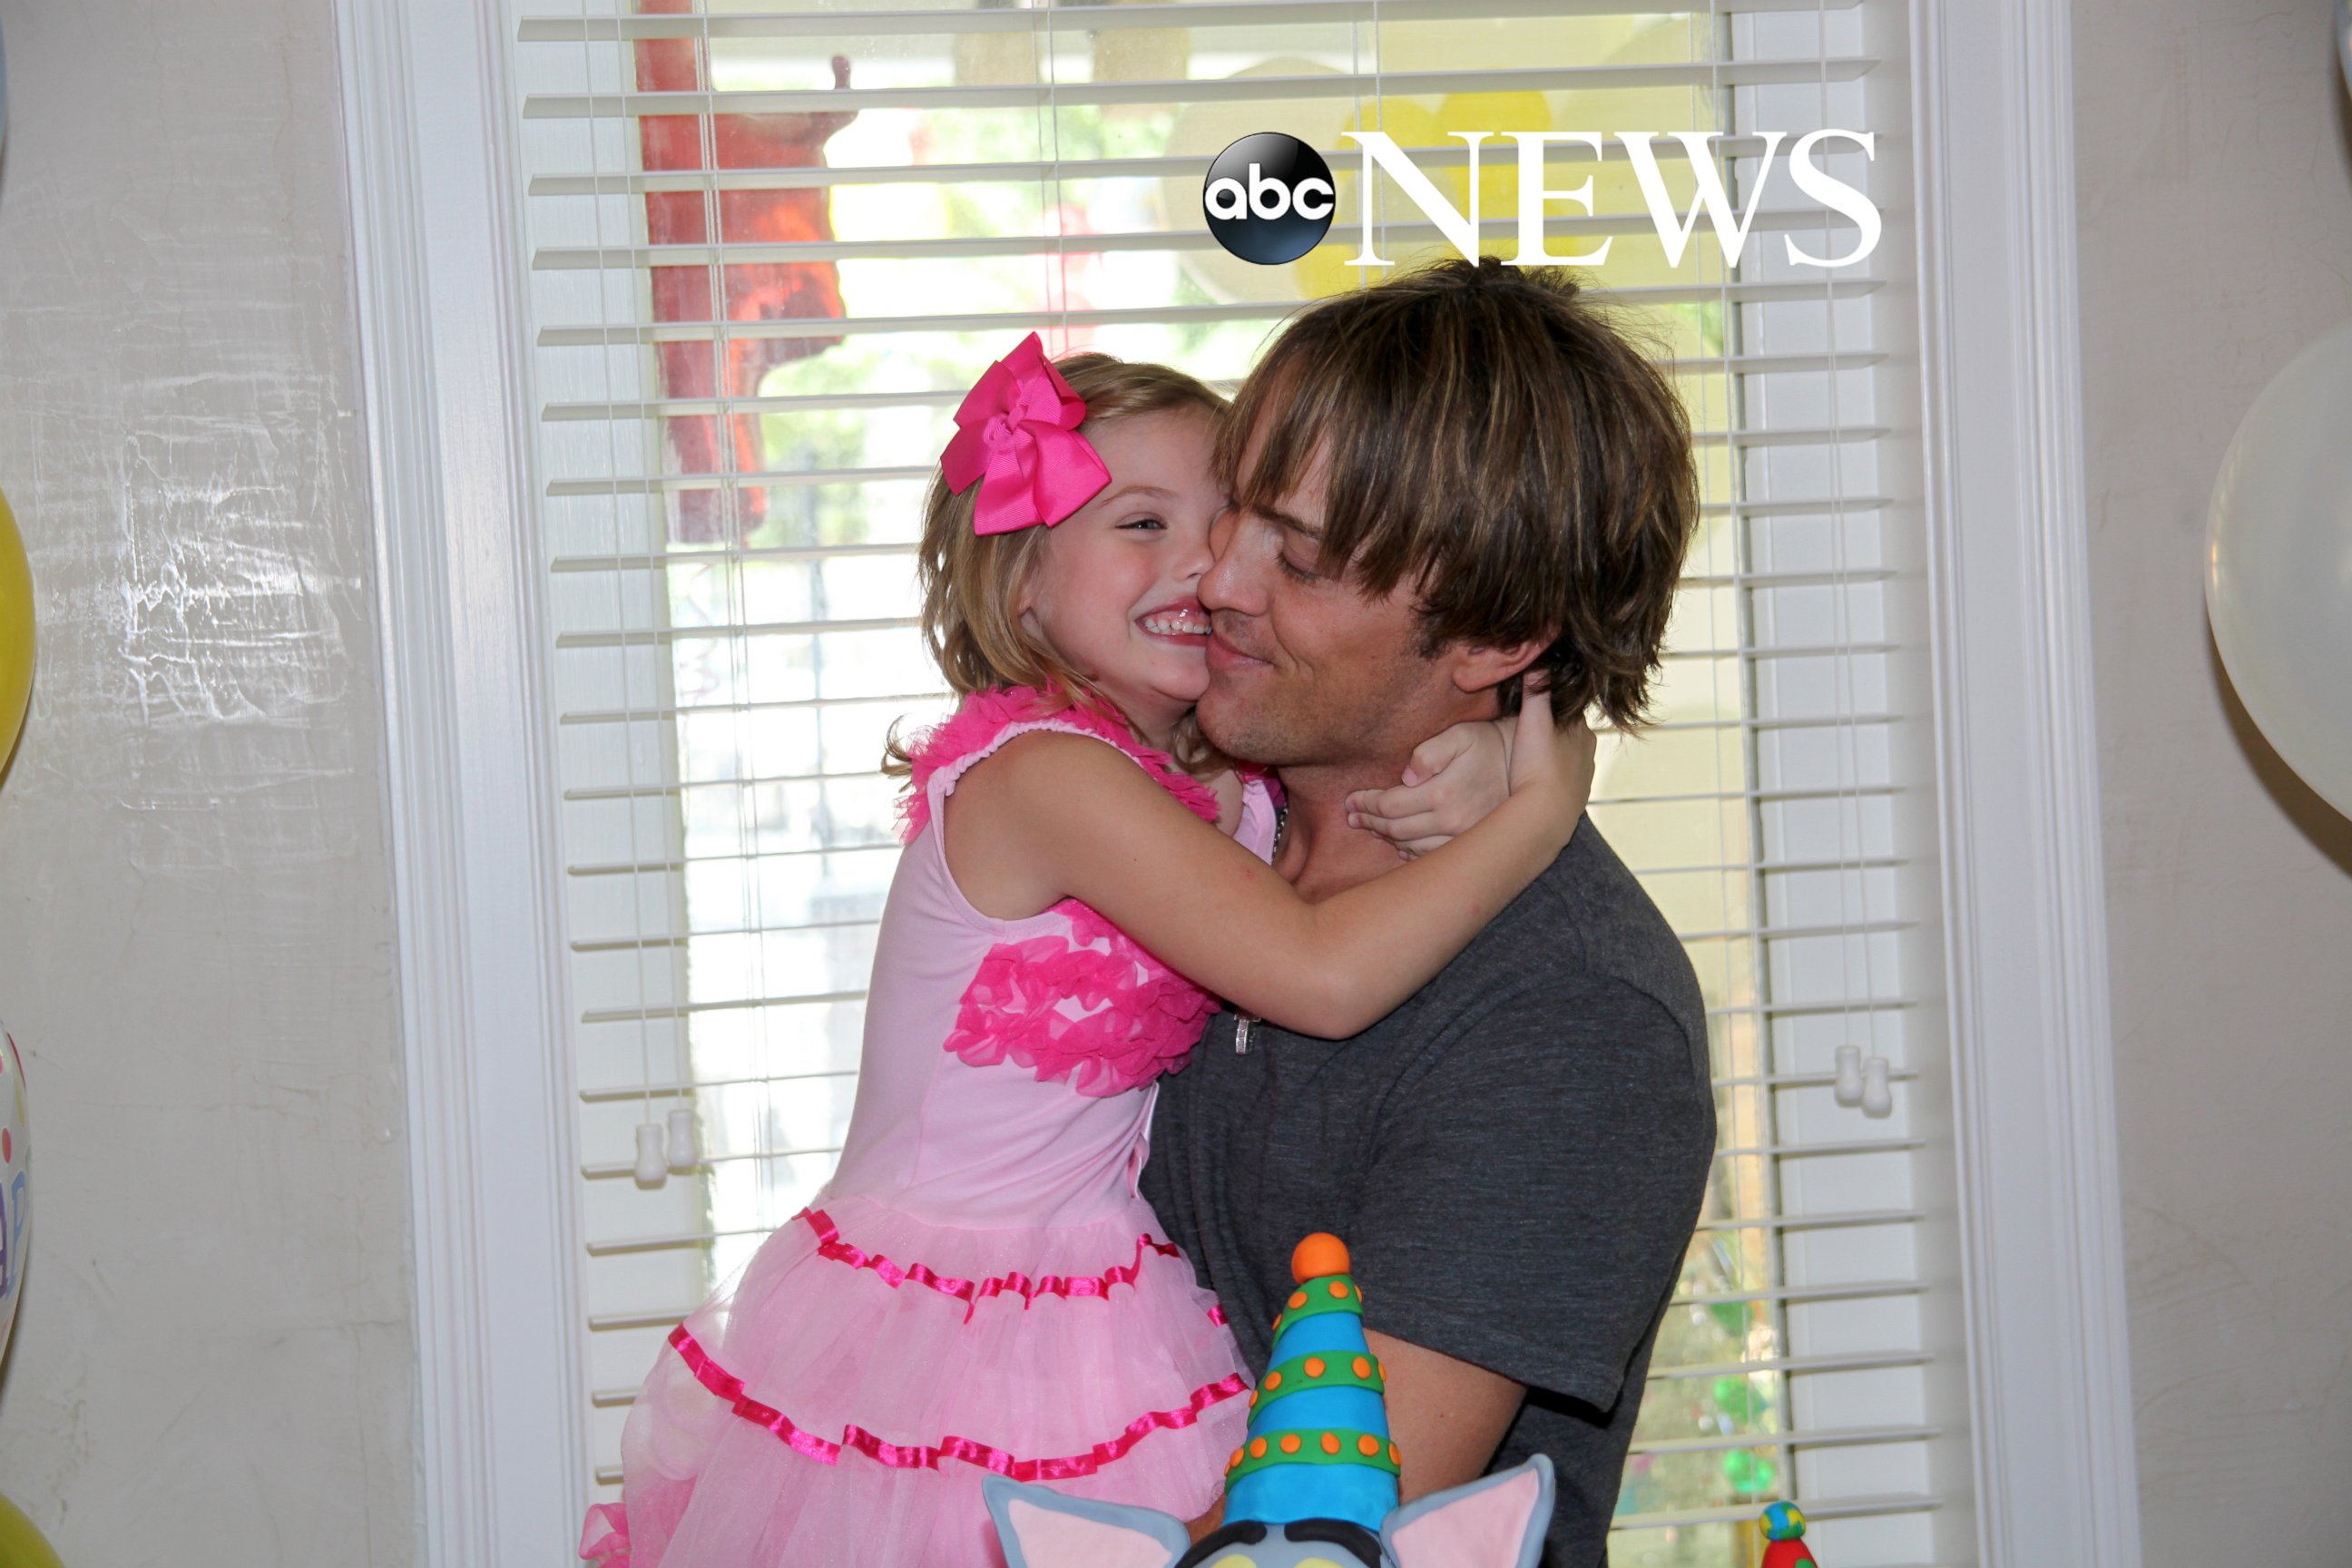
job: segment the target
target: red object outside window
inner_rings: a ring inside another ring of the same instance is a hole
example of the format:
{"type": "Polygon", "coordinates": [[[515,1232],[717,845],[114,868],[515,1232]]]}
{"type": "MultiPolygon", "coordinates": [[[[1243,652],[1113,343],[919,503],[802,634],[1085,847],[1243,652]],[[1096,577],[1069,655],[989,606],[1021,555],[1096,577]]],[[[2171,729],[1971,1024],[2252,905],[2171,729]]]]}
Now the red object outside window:
{"type": "MultiPolygon", "coordinates": [[[[855,110],[798,113],[646,116],[640,121],[643,167],[649,172],[785,169],[824,166],[825,141],[855,118],[855,110]]],[[[839,318],[845,314],[835,267],[829,261],[652,267],[652,313],[656,322],[839,318]],[[713,299],[714,276],[724,298],[713,299]]],[[[713,204],[703,191],[650,192],[645,197],[649,241],[654,246],[810,242],[832,239],[826,190],[820,188],[719,191],[713,204]],[[709,232],[714,205],[719,233],[709,232]]],[[[753,397],[765,373],[779,364],[821,352],[842,340],[836,337],[732,338],[723,342],[667,342],[657,345],[662,396],[679,400],[753,397]]],[[[719,415],[676,416],[664,420],[676,473],[699,475],[754,474],[765,468],[759,420],[755,415],[730,414],[722,438],[719,415]]],[[[721,480],[717,487],[674,491],[673,536],[683,542],[738,542],[765,519],[766,490],[756,484],[734,487],[721,480]]],[[[699,91],[707,86],[707,62],[698,39],[643,39],[635,45],[636,87],[642,91],[699,91]]],[[[642,14],[691,14],[696,0],[641,0],[642,14]]],[[[835,87],[846,87],[849,62],[838,56],[833,62],[835,87]]]]}

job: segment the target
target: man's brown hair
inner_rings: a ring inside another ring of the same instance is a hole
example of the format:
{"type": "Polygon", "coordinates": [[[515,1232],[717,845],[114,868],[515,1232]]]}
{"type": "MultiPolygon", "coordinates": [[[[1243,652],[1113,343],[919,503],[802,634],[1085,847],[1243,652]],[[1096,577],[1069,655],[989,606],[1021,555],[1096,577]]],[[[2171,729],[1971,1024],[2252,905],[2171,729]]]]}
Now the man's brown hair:
{"type": "MultiPolygon", "coordinates": [[[[1320,567],[1374,598],[1409,582],[1419,596],[1423,655],[1451,644],[1548,643],[1529,670],[1548,679],[1556,715],[1598,709],[1612,724],[1630,729],[1643,717],[1698,509],[1687,416],[1669,379],[1563,270],[1515,268],[1490,258],[1440,263],[1317,305],[1290,324],[1241,388],[1218,445],[1218,470],[1242,509],[1275,510],[1328,450],[1320,567]],[[1255,467],[1242,474],[1239,458],[1254,434],[1261,442],[1255,467]]],[[[1518,679],[1500,689],[1506,712],[1517,708],[1518,679]]]]}

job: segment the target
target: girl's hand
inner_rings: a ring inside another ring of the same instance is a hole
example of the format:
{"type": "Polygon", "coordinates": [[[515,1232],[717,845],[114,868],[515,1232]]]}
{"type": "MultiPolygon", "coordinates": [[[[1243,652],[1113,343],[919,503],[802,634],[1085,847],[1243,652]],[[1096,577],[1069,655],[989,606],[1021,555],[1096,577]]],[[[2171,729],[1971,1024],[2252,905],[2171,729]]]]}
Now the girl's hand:
{"type": "Polygon", "coordinates": [[[1349,824],[1388,839],[1408,861],[1436,848],[1477,823],[1509,795],[1510,721],[1488,720],[1460,722],[1423,742],[1412,753],[1400,784],[1388,789],[1356,791],[1349,796],[1349,824]]]}
{"type": "Polygon", "coordinates": [[[1512,796],[1537,795],[1560,814],[1555,819],[1560,830],[1559,841],[1564,848],[1588,805],[1596,769],[1597,740],[1580,712],[1563,724],[1553,725],[1549,694],[1529,684],[1524,689],[1521,708],[1515,722],[1509,783],[1512,796]]]}
{"type": "Polygon", "coordinates": [[[1517,719],[1465,722],[1454,726],[1416,748],[1401,785],[1386,790],[1356,792],[1349,797],[1349,822],[1389,839],[1408,861],[1434,849],[1477,823],[1512,795],[1527,792],[1543,795],[1557,809],[1564,844],[1590,801],[1598,742],[1580,716],[1555,729],[1542,691],[1529,691],[1517,719]]]}

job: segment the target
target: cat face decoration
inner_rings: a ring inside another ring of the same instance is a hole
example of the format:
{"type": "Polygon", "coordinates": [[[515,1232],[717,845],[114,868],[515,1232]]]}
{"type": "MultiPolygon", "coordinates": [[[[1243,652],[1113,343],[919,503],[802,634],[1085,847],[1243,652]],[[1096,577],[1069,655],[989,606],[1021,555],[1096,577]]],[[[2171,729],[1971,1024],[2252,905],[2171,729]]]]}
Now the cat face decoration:
{"type": "Polygon", "coordinates": [[[1290,1261],[1296,1288],[1274,1321],[1268,1363],[1250,1398],[1248,1433],[1227,1464],[1223,1524],[1194,1543],[1182,1520],[1149,1508],[1065,1497],[1046,1488],[992,1474],[982,1486],[1010,1568],[1535,1568],[1555,1504],[1555,1474],[1541,1454],[1513,1468],[1400,1506],[1401,1449],[1390,1434],[1384,1399],[1386,1372],[1363,1329],[1363,1294],[1343,1240],[1318,1232],[1300,1241],[1290,1261]]]}
{"type": "Polygon", "coordinates": [[[982,1485],[1010,1568],[1536,1568],[1554,1503],[1554,1475],[1549,1459],[1539,1455],[1517,1468],[1400,1506],[1386,1516],[1377,1534],[1354,1522],[1317,1519],[1272,1523],[1246,1521],[1226,1524],[1194,1545],[1181,1521],[1157,1510],[1062,1496],[1045,1487],[990,1476],[982,1485]]]}

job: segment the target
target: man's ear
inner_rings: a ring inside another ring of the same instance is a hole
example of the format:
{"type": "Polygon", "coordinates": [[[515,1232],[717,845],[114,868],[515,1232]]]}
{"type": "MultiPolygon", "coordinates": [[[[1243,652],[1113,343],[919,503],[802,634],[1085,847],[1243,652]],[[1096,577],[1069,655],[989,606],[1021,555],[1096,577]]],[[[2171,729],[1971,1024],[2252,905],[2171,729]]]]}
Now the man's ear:
{"type": "Polygon", "coordinates": [[[1537,1568],[1554,1504],[1554,1474],[1549,1458],[1539,1453],[1517,1468],[1405,1504],[1390,1515],[1383,1527],[1381,1541],[1401,1568],[1537,1568]]]}
{"type": "Polygon", "coordinates": [[[1492,645],[1464,643],[1452,644],[1444,654],[1450,663],[1452,679],[1459,690],[1473,694],[1488,690],[1529,668],[1549,645],[1549,639],[1492,645]]]}
{"type": "Polygon", "coordinates": [[[983,1479],[982,1489],[1010,1568],[1165,1568],[1189,1548],[1189,1535],[1182,1522],[1157,1510],[1096,1500],[1066,1498],[1041,1486],[1024,1485],[993,1474],[983,1479]]]}

